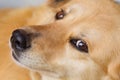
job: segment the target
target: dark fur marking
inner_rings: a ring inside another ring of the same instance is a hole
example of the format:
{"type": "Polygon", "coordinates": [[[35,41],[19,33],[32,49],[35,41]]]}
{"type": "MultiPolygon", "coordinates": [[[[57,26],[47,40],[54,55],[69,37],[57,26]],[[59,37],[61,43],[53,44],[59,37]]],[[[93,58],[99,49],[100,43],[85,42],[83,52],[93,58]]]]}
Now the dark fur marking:
{"type": "Polygon", "coordinates": [[[55,0],[55,2],[60,2],[65,0],[55,0]]]}

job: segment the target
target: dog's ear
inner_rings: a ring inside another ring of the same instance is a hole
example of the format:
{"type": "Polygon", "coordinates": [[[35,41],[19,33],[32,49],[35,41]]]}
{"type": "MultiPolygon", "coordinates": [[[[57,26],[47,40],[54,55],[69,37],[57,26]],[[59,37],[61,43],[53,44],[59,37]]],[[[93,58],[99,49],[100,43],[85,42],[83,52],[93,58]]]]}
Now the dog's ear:
{"type": "Polygon", "coordinates": [[[48,0],[48,4],[51,6],[55,7],[60,6],[64,4],[69,1],[71,0],[48,0]]]}
{"type": "Polygon", "coordinates": [[[47,0],[50,2],[58,3],[59,2],[66,1],[64,0],[47,0]]]}
{"type": "Polygon", "coordinates": [[[57,4],[66,0],[48,0],[48,3],[51,4],[57,4]]]}
{"type": "Polygon", "coordinates": [[[118,59],[112,62],[108,67],[108,72],[109,76],[115,80],[120,80],[120,58],[118,58],[118,59]]]}
{"type": "Polygon", "coordinates": [[[56,2],[60,2],[65,0],[53,0],[56,2]]]}

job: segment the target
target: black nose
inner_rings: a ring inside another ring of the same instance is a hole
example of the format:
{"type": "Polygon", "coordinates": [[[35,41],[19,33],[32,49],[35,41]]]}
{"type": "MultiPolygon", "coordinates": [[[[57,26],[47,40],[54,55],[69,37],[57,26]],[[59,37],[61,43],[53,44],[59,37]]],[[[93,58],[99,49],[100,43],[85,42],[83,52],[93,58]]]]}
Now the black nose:
{"type": "Polygon", "coordinates": [[[18,30],[13,31],[11,39],[11,44],[13,49],[19,51],[23,51],[27,49],[31,46],[30,41],[30,37],[27,33],[27,32],[21,29],[16,29],[18,30]]]}

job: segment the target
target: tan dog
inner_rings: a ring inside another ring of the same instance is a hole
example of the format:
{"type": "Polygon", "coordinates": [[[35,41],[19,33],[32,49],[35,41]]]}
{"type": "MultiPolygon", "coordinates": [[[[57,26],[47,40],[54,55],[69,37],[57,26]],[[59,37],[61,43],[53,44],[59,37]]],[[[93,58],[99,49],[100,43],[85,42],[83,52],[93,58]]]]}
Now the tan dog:
{"type": "Polygon", "coordinates": [[[9,54],[10,52],[8,43],[10,38],[10,36],[13,30],[14,30],[22,26],[29,25],[38,25],[42,24],[42,25],[49,22],[49,23],[52,21],[48,21],[48,20],[50,16],[46,16],[44,15],[48,15],[51,9],[49,9],[49,7],[45,4],[42,5],[37,7],[26,8],[14,9],[4,9],[0,10],[0,79],[5,80],[30,80],[29,71],[16,65],[11,58],[11,54],[9,54]]]}
{"type": "Polygon", "coordinates": [[[36,80],[37,77],[40,80],[39,75],[41,75],[41,79],[44,80],[120,80],[120,35],[119,37],[120,31],[120,10],[119,6],[112,1],[110,0],[55,0],[51,0],[48,5],[50,6],[49,14],[44,16],[44,17],[49,16],[48,21],[49,24],[45,25],[39,25],[24,27],[24,28],[13,31],[11,39],[12,56],[16,62],[24,67],[28,68],[33,71],[38,72],[38,74],[33,76],[33,79],[36,80]]]}

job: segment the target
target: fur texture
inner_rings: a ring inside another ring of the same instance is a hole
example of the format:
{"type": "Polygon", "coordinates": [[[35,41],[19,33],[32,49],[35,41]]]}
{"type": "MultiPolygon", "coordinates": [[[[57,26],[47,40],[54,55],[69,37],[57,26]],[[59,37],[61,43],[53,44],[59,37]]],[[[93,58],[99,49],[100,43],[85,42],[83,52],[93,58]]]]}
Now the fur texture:
{"type": "MultiPolygon", "coordinates": [[[[15,10],[9,10],[9,13],[5,11],[4,14],[0,14],[1,16],[1,23],[0,25],[9,28],[9,33],[8,31],[6,37],[2,36],[1,39],[9,40],[8,39],[8,37],[12,31],[13,30],[22,26],[27,26],[22,28],[24,30],[28,33],[33,34],[38,34],[38,37],[32,36],[33,38],[31,43],[32,44],[31,48],[24,52],[20,53],[20,57],[17,56],[17,57],[19,61],[18,61],[14,59],[18,64],[29,69],[33,71],[34,72],[30,74],[33,80],[120,80],[120,40],[120,35],[119,37],[120,29],[120,10],[119,5],[116,4],[111,0],[67,0],[57,1],[57,4],[55,0],[54,0],[50,0],[40,8],[31,8],[15,10]],[[87,44],[88,48],[88,53],[85,53],[80,51],[71,45],[70,40],[72,39],[80,39],[84,40],[87,44]],[[62,10],[61,9],[65,11],[65,15],[63,19],[59,20],[55,20],[55,14],[62,10]]],[[[0,51],[4,51],[1,53],[4,53],[6,48],[2,50],[0,50],[0,51]]],[[[6,28],[2,28],[2,30],[6,31],[6,28]]],[[[6,33],[1,31],[1,35],[2,34],[6,33]]],[[[6,41],[2,43],[6,45],[6,41]]],[[[12,51],[14,52],[13,48],[12,51]]]]}

